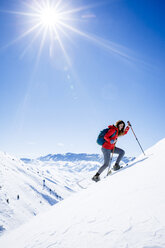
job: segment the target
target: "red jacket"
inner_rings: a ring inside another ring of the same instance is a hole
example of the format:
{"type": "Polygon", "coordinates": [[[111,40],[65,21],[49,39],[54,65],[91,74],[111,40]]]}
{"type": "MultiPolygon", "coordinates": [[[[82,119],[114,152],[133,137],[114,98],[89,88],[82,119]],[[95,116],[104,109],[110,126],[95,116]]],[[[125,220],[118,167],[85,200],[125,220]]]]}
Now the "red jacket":
{"type": "MultiPolygon", "coordinates": [[[[106,140],[104,144],[102,146],[103,148],[113,150],[115,146],[115,144],[113,143],[118,137],[118,128],[113,125],[110,125],[109,127],[108,125],[109,131],[105,134],[104,139],[106,140]],[[111,139],[110,136],[111,136],[115,133],[116,131],[116,133],[111,139]]],[[[124,135],[127,134],[128,130],[129,130],[129,126],[128,126],[125,128],[124,135]]]]}

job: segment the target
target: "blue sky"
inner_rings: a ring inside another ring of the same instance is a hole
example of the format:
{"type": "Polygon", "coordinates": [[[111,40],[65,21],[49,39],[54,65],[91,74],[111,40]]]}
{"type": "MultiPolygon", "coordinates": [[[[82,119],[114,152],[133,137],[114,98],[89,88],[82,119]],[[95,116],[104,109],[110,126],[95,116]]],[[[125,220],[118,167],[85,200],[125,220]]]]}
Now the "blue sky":
{"type": "MultiPolygon", "coordinates": [[[[32,16],[11,12],[32,13],[32,9],[21,1],[17,0],[1,0],[0,7],[0,76],[0,112],[1,116],[0,129],[0,150],[15,154],[20,157],[35,157],[50,153],[80,152],[100,153],[100,147],[95,143],[99,131],[120,119],[131,122],[135,132],[144,149],[146,149],[165,137],[164,125],[165,121],[164,111],[165,103],[164,65],[165,61],[165,4],[163,0],[121,0],[97,1],[88,0],[67,1],[61,1],[60,8],[65,11],[86,6],[80,10],[70,14],[71,20],[64,21],[64,25],[69,25],[70,29],[60,25],[59,34],[62,47],[56,34],[51,42],[48,33],[42,45],[41,45],[44,28],[37,37],[38,28],[21,39],[17,39],[35,25],[32,16]],[[68,59],[65,58],[63,47],[68,59]],[[40,46],[42,49],[39,55],[40,46]]],[[[131,131],[127,135],[118,140],[118,146],[123,148],[128,156],[137,156],[141,151],[131,131]]],[[[27,2],[33,6],[33,0],[27,2]]]]}

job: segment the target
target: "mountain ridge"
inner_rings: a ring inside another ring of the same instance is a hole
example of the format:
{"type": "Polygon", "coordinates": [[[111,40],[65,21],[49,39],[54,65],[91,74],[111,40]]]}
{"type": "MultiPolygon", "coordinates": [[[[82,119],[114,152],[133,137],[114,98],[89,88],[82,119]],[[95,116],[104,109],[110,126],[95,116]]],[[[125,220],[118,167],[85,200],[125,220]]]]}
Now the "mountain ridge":
{"type": "MultiPolygon", "coordinates": [[[[61,153],[55,154],[48,154],[44,156],[41,156],[35,159],[23,158],[21,158],[22,161],[26,163],[28,163],[36,160],[43,161],[50,161],[48,160],[57,161],[72,161],[70,162],[79,161],[93,161],[102,162],[103,160],[103,156],[101,154],[97,154],[79,153],[73,153],[67,152],[69,153],[59,154],[61,153]]],[[[126,163],[131,160],[135,159],[135,157],[127,157],[125,155],[123,160],[126,163]]]]}

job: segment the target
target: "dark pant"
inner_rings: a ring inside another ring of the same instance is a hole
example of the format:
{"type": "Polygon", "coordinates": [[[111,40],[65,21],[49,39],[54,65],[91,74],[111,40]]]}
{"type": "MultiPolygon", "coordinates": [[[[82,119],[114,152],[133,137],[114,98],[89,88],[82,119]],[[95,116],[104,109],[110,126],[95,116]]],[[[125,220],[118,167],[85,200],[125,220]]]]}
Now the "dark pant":
{"type": "MultiPolygon", "coordinates": [[[[110,158],[110,157],[112,150],[106,149],[102,147],[102,149],[101,149],[103,153],[104,159],[104,163],[100,169],[99,169],[98,173],[100,174],[109,166],[110,158]]],[[[125,151],[117,147],[115,147],[114,152],[115,154],[119,154],[119,156],[117,158],[116,163],[119,164],[125,153],[125,151]]]]}

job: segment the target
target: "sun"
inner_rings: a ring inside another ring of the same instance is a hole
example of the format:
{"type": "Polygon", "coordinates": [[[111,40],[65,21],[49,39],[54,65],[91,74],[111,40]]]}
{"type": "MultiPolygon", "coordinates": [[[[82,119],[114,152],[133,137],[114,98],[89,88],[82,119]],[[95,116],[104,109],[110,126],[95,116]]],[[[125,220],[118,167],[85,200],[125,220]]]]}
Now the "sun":
{"type": "Polygon", "coordinates": [[[28,36],[31,37],[30,41],[23,51],[20,57],[23,58],[28,51],[29,51],[31,47],[36,41],[39,42],[38,46],[37,57],[37,61],[39,61],[43,49],[45,45],[49,47],[49,56],[52,57],[52,51],[54,51],[60,47],[61,51],[65,58],[67,63],[71,65],[69,56],[67,53],[65,46],[66,39],[71,40],[71,33],[78,33],[78,29],[76,29],[77,23],[81,17],[81,12],[89,8],[88,6],[77,7],[73,7],[69,0],[67,2],[63,0],[32,0],[30,1],[23,2],[22,11],[6,11],[8,13],[21,16],[22,20],[25,24],[26,28],[25,32],[23,33],[13,41],[7,45],[7,46],[17,42],[23,39],[28,36]],[[57,43],[59,44],[58,48],[56,47],[57,43]]]}
{"type": "Polygon", "coordinates": [[[75,40],[72,36],[73,34],[79,36],[84,39],[96,45],[108,50],[109,52],[128,60],[134,59],[123,51],[123,47],[115,43],[88,32],[82,31],[79,26],[80,22],[82,28],[82,23],[88,24],[91,18],[96,18],[95,14],[91,14],[91,9],[99,6],[104,5],[104,1],[90,5],[73,7],[73,0],[23,0],[21,7],[21,11],[10,11],[6,10],[1,12],[3,12],[19,16],[22,18],[19,22],[24,23],[25,27],[25,31],[19,36],[14,40],[4,46],[6,48],[12,45],[29,36],[28,42],[22,53],[20,56],[21,60],[34,44],[38,42],[37,46],[38,50],[36,50],[37,57],[36,62],[36,66],[40,59],[41,54],[45,46],[49,46],[48,55],[52,58],[57,59],[56,54],[56,49],[60,48],[63,56],[64,56],[67,63],[70,67],[72,65],[71,60],[67,52],[66,47],[68,47],[67,39],[71,44],[75,44],[75,40]],[[88,14],[88,10],[90,14],[88,14]]]}
{"type": "MultiPolygon", "coordinates": [[[[80,35],[79,29],[77,28],[77,24],[81,19],[82,11],[87,10],[90,6],[73,7],[69,0],[67,2],[63,0],[32,0],[30,1],[23,2],[22,11],[5,11],[11,14],[20,15],[23,19],[24,24],[25,22],[27,28],[24,33],[22,33],[19,37],[9,44],[10,45],[19,41],[28,36],[31,36],[30,42],[28,44],[25,48],[21,55],[22,58],[28,51],[35,41],[39,42],[38,46],[38,50],[37,61],[39,61],[44,46],[49,44],[51,52],[53,46],[55,51],[56,47],[54,46],[58,43],[61,49],[62,53],[69,64],[69,57],[65,48],[65,40],[67,39],[71,41],[71,37],[72,33],[76,33],[80,35]]],[[[53,55],[49,54],[51,57],[53,55]]]]}
{"type": "Polygon", "coordinates": [[[78,28],[80,23],[87,23],[87,18],[91,16],[83,14],[90,9],[97,6],[97,4],[82,6],[73,6],[73,0],[27,0],[22,2],[21,11],[4,11],[18,16],[18,14],[22,18],[21,22],[25,24],[25,31],[18,37],[13,41],[6,45],[6,47],[21,40],[26,38],[28,35],[30,38],[30,42],[28,42],[20,57],[23,58],[30,49],[32,45],[36,42],[38,42],[37,46],[38,50],[36,50],[37,55],[36,64],[39,62],[41,54],[45,46],[49,46],[49,51],[48,55],[52,58],[56,51],[56,49],[61,49],[62,54],[65,58],[68,65],[72,64],[69,56],[66,49],[66,41],[68,48],[68,44],[67,39],[71,44],[75,43],[72,38],[73,34],[80,36],[90,41],[98,44],[98,40],[94,37],[78,28]]]}
{"type": "Polygon", "coordinates": [[[43,24],[43,27],[48,28],[53,28],[53,27],[58,25],[60,20],[60,15],[59,13],[55,8],[51,7],[47,7],[45,8],[44,8],[40,11],[39,16],[40,22],[42,26],[43,24]]]}

